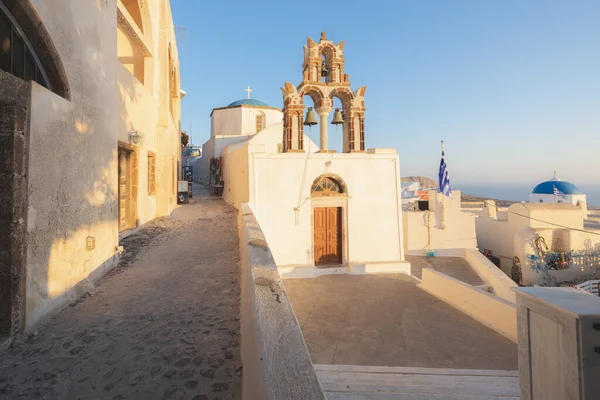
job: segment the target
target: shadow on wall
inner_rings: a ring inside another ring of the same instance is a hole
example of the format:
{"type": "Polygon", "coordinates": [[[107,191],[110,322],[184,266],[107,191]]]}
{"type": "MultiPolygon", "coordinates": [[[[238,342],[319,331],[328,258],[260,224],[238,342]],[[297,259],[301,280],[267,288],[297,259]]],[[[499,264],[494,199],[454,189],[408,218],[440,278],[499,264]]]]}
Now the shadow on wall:
{"type": "Polygon", "coordinates": [[[136,103],[141,97],[135,86],[118,87],[116,56],[116,6],[110,2],[97,1],[97,7],[70,0],[62,4],[61,22],[48,21],[48,27],[55,37],[80,37],[78,41],[71,43],[56,43],[71,86],[71,102],[34,83],[32,84],[29,114],[29,183],[27,257],[27,266],[25,330],[29,330],[46,317],[80,296],[93,282],[117,262],[119,197],[118,178],[118,133],[121,126],[128,128],[130,117],[127,109],[114,100],[120,96],[122,102],[136,103]],[[75,15],[83,11],[92,14],[80,27],[75,15]],[[105,34],[114,30],[113,36],[105,34]]]}

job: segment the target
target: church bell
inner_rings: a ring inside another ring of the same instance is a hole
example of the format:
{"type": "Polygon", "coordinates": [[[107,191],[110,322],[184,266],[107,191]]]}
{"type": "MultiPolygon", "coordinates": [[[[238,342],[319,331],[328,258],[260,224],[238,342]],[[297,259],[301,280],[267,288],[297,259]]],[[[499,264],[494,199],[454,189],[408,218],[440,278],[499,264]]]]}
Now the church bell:
{"type": "Polygon", "coordinates": [[[337,125],[345,123],[344,122],[342,114],[339,109],[340,108],[336,108],[331,124],[333,125],[337,125]]]}
{"type": "Polygon", "coordinates": [[[328,70],[325,64],[325,62],[323,62],[321,68],[321,76],[323,77],[327,76],[329,71],[328,70]]]}
{"type": "Polygon", "coordinates": [[[306,115],[303,125],[306,125],[312,127],[312,126],[317,124],[317,122],[314,111],[313,111],[312,107],[309,107],[307,112],[306,115]]]}

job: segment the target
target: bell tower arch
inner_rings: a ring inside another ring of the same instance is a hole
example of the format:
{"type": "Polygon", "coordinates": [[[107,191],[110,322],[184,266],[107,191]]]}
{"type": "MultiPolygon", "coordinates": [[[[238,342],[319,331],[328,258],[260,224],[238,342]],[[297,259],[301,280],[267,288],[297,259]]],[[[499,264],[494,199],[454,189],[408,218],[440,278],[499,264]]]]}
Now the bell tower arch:
{"type": "Polygon", "coordinates": [[[283,152],[303,151],[303,126],[316,124],[312,120],[313,115],[309,114],[311,118],[304,118],[304,111],[305,107],[303,98],[306,94],[311,97],[320,120],[320,152],[329,152],[328,145],[328,128],[327,124],[329,115],[333,109],[334,98],[338,98],[343,106],[341,110],[336,109],[332,124],[342,125],[343,145],[343,152],[357,152],[364,151],[364,116],[365,112],[364,97],[366,90],[365,85],[352,93],[349,76],[345,71],[344,47],[345,41],[335,44],[326,38],[326,33],[322,32],[319,44],[309,37],[304,48],[303,74],[302,81],[297,87],[287,81],[282,89],[284,104],[284,127],[283,152]]]}

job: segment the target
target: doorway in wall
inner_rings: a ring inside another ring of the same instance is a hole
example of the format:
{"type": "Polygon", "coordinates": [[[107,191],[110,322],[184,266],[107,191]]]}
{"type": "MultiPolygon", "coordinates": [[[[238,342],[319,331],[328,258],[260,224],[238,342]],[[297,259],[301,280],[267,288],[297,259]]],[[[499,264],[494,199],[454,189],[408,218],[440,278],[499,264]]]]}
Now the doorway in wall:
{"type": "Polygon", "coordinates": [[[137,227],[137,206],[138,184],[138,169],[137,154],[133,149],[128,146],[121,146],[122,142],[119,142],[118,155],[118,232],[137,227]]]}
{"type": "Polygon", "coordinates": [[[333,265],[338,265],[342,264],[342,207],[316,207],[314,210],[314,260],[316,266],[333,265]]]}
{"type": "Polygon", "coordinates": [[[331,174],[323,174],[315,179],[311,188],[311,200],[313,208],[313,254],[315,266],[327,266],[340,265],[345,262],[344,251],[346,251],[344,245],[345,237],[343,221],[346,220],[347,200],[347,188],[345,183],[339,175],[331,174]]]}
{"type": "Polygon", "coordinates": [[[119,148],[118,153],[118,195],[119,203],[118,210],[119,232],[130,228],[130,200],[131,187],[130,183],[131,179],[131,152],[121,148],[119,148]]]}

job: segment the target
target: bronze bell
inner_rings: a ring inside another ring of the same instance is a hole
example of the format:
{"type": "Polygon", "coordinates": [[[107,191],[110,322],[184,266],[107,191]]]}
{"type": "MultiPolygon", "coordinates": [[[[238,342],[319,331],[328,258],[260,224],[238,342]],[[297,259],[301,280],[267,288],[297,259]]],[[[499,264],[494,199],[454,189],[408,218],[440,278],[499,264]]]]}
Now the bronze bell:
{"type": "Polygon", "coordinates": [[[344,122],[344,120],[342,114],[339,109],[340,108],[336,108],[335,111],[331,124],[336,125],[343,124],[344,122]]]}
{"type": "Polygon", "coordinates": [[[329,71],[328,70],[326,65],[325,62],[323,62],[321,68],[321,74],[323,77],[327,76],[329,71]]]}
{"type": "Polygon", "coordinates": [[[309,107],[307,113],[306,112],[306,117],[304,122],[303,125],[306,125],[312,127],[312,126],[317,124],[318,123],[316,119],[315,114],[312,108],[313,107],[309,107]]]}

